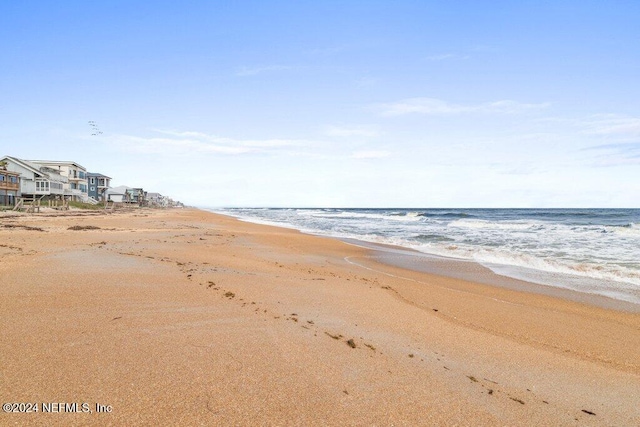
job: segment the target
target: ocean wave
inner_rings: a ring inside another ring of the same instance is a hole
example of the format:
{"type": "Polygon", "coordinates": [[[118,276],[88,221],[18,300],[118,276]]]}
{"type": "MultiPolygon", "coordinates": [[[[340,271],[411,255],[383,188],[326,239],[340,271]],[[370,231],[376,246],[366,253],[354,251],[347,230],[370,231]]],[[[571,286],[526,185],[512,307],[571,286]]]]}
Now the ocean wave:
{"type": "Polygon", "coordinates": [[[440,218],[444,219],[453,218],[473,218],[477,216],[469,213],[461,212],[423,212],[416,215],[427,218],[440,218]]]}
{"type": "Polygon", "coordinates": [[[634,223],[630,223],[621,226],[611,227],[612,232],[617,233],[622,236],[635,237],[640,237],[640,226],[634,223]]]}
{"type": "Polygon", "coordinates": [[[491,221],[479,219],[459,219],[448,224],[448,227],[460,228],[477,229],[513,230],[520,230],[533,229],[539,230],[546,225],[544,223],[524,220],[520,221],[504,222],[491,221]]]}
{"type": "Polygon", "coordinates": [[[420,219],[417,215],[413,215],[410,213],[406,214],[402,214],[398,212],[383,213],[348,211],[338,211],[298,210],[297,214],[301,216],[332,219],[362,219],[381,220],[404,221],[419,221],[420,219]]]}
{"type": "Polygon", "coordinates": [[[416,236],[412,239],[414,239],[420,242],[452,242],[456,240],[452,238],[438,234],[421,234],[416,236]]]}
{"type": "MultiPolygon", "coordinates": [[[[551,273],[555,273],[585,277],[625,283],[640,287],[640,270],[617,264],[578,261],[558,258],[541,257],[521,252],[515,252],[498,248],[476,247],[459,243],[455,244],[443,242],[441,244],[429,245],[414,245],[414,249],[424,252],[442,256],[472,260],[487,266],[491,265],[514,266],[551,273]]],[[[562,277],[557,277],[558,282],[562,282],[562,277]]]]}
{"type": "Polygon", "coordinates": [[[393,220],[412,221],[419,221],[421,220],[421,216],[419,212],[408,211],[406,212],[392,212],[386,215],[389,219],[393,220]]]}

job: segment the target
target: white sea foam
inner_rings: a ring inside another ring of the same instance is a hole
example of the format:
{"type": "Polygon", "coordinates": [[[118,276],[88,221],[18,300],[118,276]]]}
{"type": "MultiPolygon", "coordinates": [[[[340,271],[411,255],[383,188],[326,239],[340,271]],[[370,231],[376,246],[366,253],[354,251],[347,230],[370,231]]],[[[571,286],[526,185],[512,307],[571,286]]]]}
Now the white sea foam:
{"type": "Polygon", "coordinates": [[[484,220],[474,219],[460,219],[449,223],[447,227],[475,229],[480,229],[484,230],[488,229],[499,230],[526,230],[542,226],[539,222],[520,221],[516,222],[507,222],[501,223],[484,220]]]}

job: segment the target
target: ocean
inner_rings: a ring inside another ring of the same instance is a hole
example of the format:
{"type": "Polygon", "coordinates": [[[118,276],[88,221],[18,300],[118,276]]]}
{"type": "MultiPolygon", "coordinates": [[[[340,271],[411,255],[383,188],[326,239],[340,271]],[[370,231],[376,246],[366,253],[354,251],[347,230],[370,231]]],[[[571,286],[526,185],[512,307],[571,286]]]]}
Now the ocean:
{"type": "Polygon", "coordinates": [[[570,289],[640,304],[640,209],[301,209],[227,208],[214,211],[247,221],[293,228],[307,233],[400,246],[436,256],[475,261],[500,275],[539,284],[570,289]]]}

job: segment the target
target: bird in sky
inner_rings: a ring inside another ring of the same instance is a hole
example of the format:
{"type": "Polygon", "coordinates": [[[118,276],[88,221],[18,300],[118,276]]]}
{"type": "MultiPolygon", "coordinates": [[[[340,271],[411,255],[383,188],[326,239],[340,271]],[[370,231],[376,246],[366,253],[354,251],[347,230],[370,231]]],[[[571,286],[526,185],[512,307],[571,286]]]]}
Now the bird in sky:
{"type": "Polygon", "coordinates": [[[89,120],[88,123],[91,129],[91,135],[94,136],[102,135],[103,133],[98,126],[96,122],[97,121],[89,120]]]}

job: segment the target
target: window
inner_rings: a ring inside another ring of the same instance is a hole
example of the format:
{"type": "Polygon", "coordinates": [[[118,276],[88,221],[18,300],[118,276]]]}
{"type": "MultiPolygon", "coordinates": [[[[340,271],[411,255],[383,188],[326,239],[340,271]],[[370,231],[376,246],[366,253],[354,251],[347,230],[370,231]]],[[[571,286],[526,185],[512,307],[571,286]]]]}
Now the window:
{"type": "Polygon", "coordinates": [[[5,181],[5,175],[0,175],[0,181],[5,181]]]}
{"type": "Polygon", "coordinates": [[[91,186],[93,187],[90,187],[90,191],[93,191],[91,192],[95,191],[95,187],[91,186]]]}
{"type": "Polygon", "coordinates": [[[90,179],[90,184],[95,184],[95,179],[96,178],[92,177],[90,179]]]}

